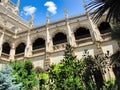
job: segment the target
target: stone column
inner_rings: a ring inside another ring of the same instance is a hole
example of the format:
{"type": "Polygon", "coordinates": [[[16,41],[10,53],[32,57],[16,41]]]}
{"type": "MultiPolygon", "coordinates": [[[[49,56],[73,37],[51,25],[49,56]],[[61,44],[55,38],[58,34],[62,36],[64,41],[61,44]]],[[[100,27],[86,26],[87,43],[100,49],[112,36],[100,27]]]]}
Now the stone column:
{"type": "Polygon", "coordinates": [[[97,27],[93,22],[90,15],[89,14],[87,10],[86,12],[87,16],[90,26],[90,30],[91,28],[90,32],[92,39],[94,43],[97,42],[102,42],[103,40],[99,31],[97,27]]]}
{"type": "Polygon", "coordinates": [[[66,8],[64,8],[64,10],[66,21],[67,31],[67,35],[68,43],[73,47],[77,46],[76,45],[75,37],[73,31],[71,30],[69,21],[68,17],[68,13],[66,8]]]}
{"type": "Polygon", "coordinates": [[[30,27],[27,34],[27,44],[25,50],[25,56],[24,54],[25,58],[28,58],[32,56],[32,45],[30,37],[31,29],[32,27],[33,29],[34,23],[34,15],[32,13],[29,23],[30,27]]]}
{"type": "Polygon", "coordinates": [[[47,24],[46,26],[46,52],[50,52],[53,51],[53,43],[49,30],[49,26],[47,24]]]}
{"type": "Polygon", "coordinates": [[[50,63],[50,55],[53,50],[53,44],[52,39],[49,32],[49,22],[50,24],[49,19],[48,13],[46,16],[47,21],[45,22],[47,22],[46,25],[46,51],[45,55],[44,66],[45,70],[49,67],[50,63]]]}
{"type": "Polygon", "coordinates": [[[4,20],[3,28],[2,35],[0,37],[0,57],[2,53],[2,47],[4,40],[5,33],[6,27],[6,20],[4,20]]]}
{"type": "Polygon", "coordinates": [[[69,44],[70,44],[73,49],[73,55],[76,56],[76,50],[75,52],[76,42],[75,37],[73,31],[71,30],[69,21],[68,12],[65,6],[64,10],[66,22],[67,30],[67,40],[69,44]]]}
{"type": "Polygon", "coordinates": [[[27,44],[25,50],[25,54],[23,55],[27,58],[31,57],[32,55],[32,46],[30,38],[30,32],[28,30],[27,40],[27,44]]]}
{"type": "Polygon", "coordinates": [[[10,55],[9,60],[11,61],[15,60],[15,43],[12,43],[10,51],[10,55]]]}
{"type": "Polygon", "coordinates": [[[2,53],[2,48],[4,36],[4,30],[2,34],[0,37],[0,57],[2,53]]]}

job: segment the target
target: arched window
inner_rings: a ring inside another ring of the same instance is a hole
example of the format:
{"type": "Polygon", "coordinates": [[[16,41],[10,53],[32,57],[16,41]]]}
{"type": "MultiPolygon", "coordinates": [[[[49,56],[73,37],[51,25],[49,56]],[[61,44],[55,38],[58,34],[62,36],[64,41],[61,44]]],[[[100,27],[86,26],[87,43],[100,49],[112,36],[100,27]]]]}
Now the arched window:
{"type": "Polygon", "coordinates": [[[53,45],[54,45],[67,42],[67,38],[66,35],[60,32],[61,33],[57,33],[53,39],[53,45]]]}
{"type": "Polygon", "coordinates": [[[38,38],[38,40],[37,38],[33,44],[33,50],[41,48],[44,48],[45,46],[45,40],[41,39],[43,38],[38,38]]]}
{"type": "Polygon", "coordinates": [[[101,34],[108,32],[112,31],[111,30],[111,27],[109,23],[107,22],[102,22],[98,28],[99,29],[101,34]]]}
{"type": "Polygon", "coordinates": [[[81,27],[77,29],[74,34],[75,36],[75,38],[76,40],[87,37],[90,37],[90,34],[89,29],[83,28],[85,27],[81,27]]]}
{"type": "Polygon", "coordinates": [[[7,42],[3,44],[2,48],[2,52],[8,54],[10,53],[10,47],[9,42],[8,44],[7,42]]]}
{"type": "Polygon", "coordinates": [[[24,43],[20,43],[16,48],[16,54],[24,53],[26,45],[24,43]]]}

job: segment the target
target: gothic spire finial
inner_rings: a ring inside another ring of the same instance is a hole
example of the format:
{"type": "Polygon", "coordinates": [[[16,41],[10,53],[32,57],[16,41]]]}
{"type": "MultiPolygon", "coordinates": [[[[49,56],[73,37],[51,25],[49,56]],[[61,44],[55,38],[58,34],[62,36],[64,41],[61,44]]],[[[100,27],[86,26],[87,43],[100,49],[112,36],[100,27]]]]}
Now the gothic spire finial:
{"type": "Polygon", "coordinates": [[[46,13],[46,23],[48,24],[50,21],[49,15],[47,11],[46,13]]]}
{"type": "Polygon", "coordinates": [[[16,5],[19,9],[20,4],[20,0],[18,0],[16,5]]]}
{"type": "Polygon", "coordinates": [[[34,14],[32,14],[30,18],[30,19],[29,23],[32,28],[34,25],[34,14]]]}
{"type": "Polygon", "coordinates": [[[19,10],[20,4],[20,0],[18,0],[16,6],[16,13],[19,14],[19,10]]]}
{"type": "Polygon", "coordinates": [[[64,9],[65,17],[68,18],[68,12],[66,7],[64,7],[64,9]]]}

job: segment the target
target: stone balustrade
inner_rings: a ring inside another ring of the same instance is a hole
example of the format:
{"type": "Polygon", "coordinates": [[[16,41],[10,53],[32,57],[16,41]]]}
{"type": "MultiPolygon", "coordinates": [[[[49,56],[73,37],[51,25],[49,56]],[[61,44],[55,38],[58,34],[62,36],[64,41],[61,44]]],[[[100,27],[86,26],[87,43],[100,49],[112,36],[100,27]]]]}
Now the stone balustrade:
{"type": "Polygon", "coordinates": [[[63,44],[58,44],[53,46],[54,53],[56,51],[65,50],[66,44],[68,43],[61,43],[63,44]]]}
{"type": "Polygon", "coordinates": [[[9,61],[9,55],[4,53],[1,54],[1,59],[4,60],[9,61]]]}
{"type": "Polygon", "coordinates": [[[76,40],[76,45],[79,46],[84,46],[88,45],[93,44],[92,38],[91,37],[87,37],[82,39],[76,40]]]}
{"type": "Polygon", "coordinates": [[[41,48],[39,49],[33,50],[32,54],[33,52],[33,56],[40,55],[46,54],[45,53],[45,48],[41,48]]]}
{"type": "Polygon", "coordinates": [[[107,32],[109,33],[105,33],[101,35],[104,41],[112,40],[111,39],[111,32],[107,32]]]}
{"type": "Polygon", "coordinates": [[[19,53],[21,54],[16,54],[15,57],[16,60],[24,59],[24,53],[19,53]]]}

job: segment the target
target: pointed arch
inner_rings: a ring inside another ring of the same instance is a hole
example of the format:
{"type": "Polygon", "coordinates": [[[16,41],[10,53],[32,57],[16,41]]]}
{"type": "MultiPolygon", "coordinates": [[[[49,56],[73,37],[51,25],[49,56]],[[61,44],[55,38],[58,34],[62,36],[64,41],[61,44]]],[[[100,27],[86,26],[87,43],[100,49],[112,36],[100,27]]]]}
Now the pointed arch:
{"type": "Polygon", "coordinates": [[[45,48],[45,40],[42,38],[38,38],[33,42],[33,43],[32,47],[33,45],[33,50],[41,48],[45,48]]]}
{"type": "Polygon", "coordinates": [[[16,50],[15,54],[17,54],[24,53],[26,45],[25,46],[25,42],[24,44],[23,42],[19,44],[16,48],[16,50]]]}
{"type": "Polygon", "coordinates": [[[11,48],[8,42],[5,42],[2,46],[2,51],[3,53],[10,54],[10,48],[11,48]]]}
{"type": "Polygon", "coordinates": [[[54,45],[67,42],[67,38],[66,34],[62,33],[63,32],[58,32],[53,38],[53,45],[54,45]]]}
{"type": "Polygon", "coordinates": [[[109,23],[107,22],[101,22],[98,27],[99,30],[101,34],[103,34],[111,31],[111,27],[109,23]]]}
{"type": "Polygon", "coordinates": [[[90,37],[90,34],[89,29],[88,29],[84,27],[79,27],[79,29],[78,27],[74,33],[75,37],[76,40],[87,37],[90,37]]]}

